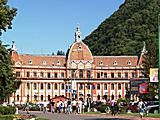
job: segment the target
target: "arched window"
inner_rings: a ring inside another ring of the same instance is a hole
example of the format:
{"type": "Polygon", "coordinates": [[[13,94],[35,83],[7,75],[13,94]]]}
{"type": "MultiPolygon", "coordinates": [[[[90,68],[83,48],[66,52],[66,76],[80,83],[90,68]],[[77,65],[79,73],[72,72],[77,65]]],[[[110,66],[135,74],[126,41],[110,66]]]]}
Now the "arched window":
{"type": "Polygon", "coordinates": [[[58,89],[57,84],[56,82],[54,86],[54,87],[56,91],[58,89]]]}
{"type": "Polygon", "coordinates": [[[121,84],[119,82],[118,86],[118,90],[121,90],[121,84]]]}
{"type": "Polygon", "coordinates": [[[111,84],[111,90],[114,90],[114,84],[111,84]]]}
{"type": "Polygon", "coordinates": [[[83,70],[79,70],[79,78],[83,78],[83,70]]]}
{"type": "Polygon", "coordinates": [[[41,101],[43,101],[43,95],[41,95],[41,101]]]}
{"type": "Polygon", "coordinates": [[[27,83],[27,88],[29,91],[30,87],[30,83],[27,83]]]}
{"type": "Polygon", "coordinates": [[[43,90],[43,83],[41,83],[41,90],[43,90]]]}
{"type": "Polygon", "coordinates": [[[111,98],[112,99],[114,99],[114,95],[112,93],[111,98]]]}
{"type": "Polygon", "coordinates": [[[121,95],[119,93],[118,97],[121,98],[121,95]]]}
{"type": "Polygon", "coordinates": [[[100,90],[100,84],[97,84],[97,90],[100,90]]]}
{"type": "Polygon", "coordinates": [[[17,95],[17,101],[19,101],[19,95],[17,95]]]}
{"type": "Polygon", "coordinates": [[[34,84],[34,90],[38,89],[37,88],[37,84],[35,82],[34,84]]]}
{"type": "Polygon", "coordinates": [[[100,100],[100,95],[99,96],[98,94],[97,99],[100,100]]]}
{"type": "Polygon", "coordinates": [[[27,101],[29,101],[29,95],[27,95],[27,101]]]}
{"type": "Polygon", "coordinates": [[[90,76],[90,72],[91,71],[87,70],[87,78],[90,78],[91,74],[90,76]]]}
{"type": "Polygon", "coordinates": [[[48,95],[48,101],[50,101],[50,95],[48,95]]]}
{"type": "Polygon", "coordinates": [[[50,84],[49,82],[47,85],[47,89],[50,90],[51,89],[50,84]]]}
{"type": "Polygon", "coordinates": [[[107,90],[107,84],[104,84],[104,90],[107,90]]]}
{"type": "Polygon", "coordinates": [[[64,90],[64,83],[61,84],[61,89],[64,90]]]}

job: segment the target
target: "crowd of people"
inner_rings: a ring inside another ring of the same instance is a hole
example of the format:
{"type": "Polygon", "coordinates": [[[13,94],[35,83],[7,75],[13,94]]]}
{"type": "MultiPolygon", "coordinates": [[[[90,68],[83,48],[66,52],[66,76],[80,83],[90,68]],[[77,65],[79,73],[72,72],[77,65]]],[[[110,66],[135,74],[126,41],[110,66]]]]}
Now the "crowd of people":
{"type": "Polygon", "coordinates": [[[82,99],[79,99],[77,102],[74,98],[71,102],[71,99],[66,99],[65,101],[59,100],[61,101],[56,101],[55,103],[55,100],[51,100],[50,102],[51,108],[51,112],[53,113],[57,112],[55,113],[67,113],[65,114],[69,113],[67,114],[73,113],[77,113],[77,111],[80,115],[83,111],[84,113],[84,105],[85,107],[84,102],[82,99]]]}
{"type": "MultiPolygon", "coordinates": [[[[47,102],[45,101],[43,105],[43,111],[45,114],[48,110],[49,111],[47,107],[48,107],[49,104],[50,107],[50,112],[55,113],[55,112],[58,113],[64,113],[68,114],[73,113],[77,113],[79,114],[84,113],[85,106],[90,109],[91,105],[91,104],[88,103],[92,102],[88,100],[90,99],[87,99],[86,103],[80,98],[77,102],[75,99],[71,100],[72,99],[67,99],[64,101],[60,100],[62,99],[55,101],[53,98],[51,101],[47,102]]],[[[101,102],[104,104],[109,103],[109,105],[107,109],[108,109],[108,112],[106,113],[111,113],[114,117],[115,115],[115,114],[119,112],[119,108],[117,102],[113,99],[111,100],[107,100],[109,101],[102,100],[101,102]]],[[[138,110],[141,118],[142,118],[145,111],[146,103],[143,102],[141,98],[140,101],[138,103],[138,110]]],[[[30,103],[26,102],[26,106],[25,110],[26,110],[28,114],[29,112],[29,104],[30,103]]]]}

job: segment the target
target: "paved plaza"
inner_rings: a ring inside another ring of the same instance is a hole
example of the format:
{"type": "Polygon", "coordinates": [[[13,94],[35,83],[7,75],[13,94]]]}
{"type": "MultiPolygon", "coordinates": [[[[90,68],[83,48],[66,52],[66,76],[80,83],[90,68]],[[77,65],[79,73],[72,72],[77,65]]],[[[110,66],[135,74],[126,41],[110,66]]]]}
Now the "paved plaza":
{"type": "MultiPolygon", "coordinates": [[[[44,113],[40,111],[34,111],[29,113],[32,115],[35,115],[39,117],[40,118],[46,118],[50,120],[160,120],[160,118],[142,118],[142,119],[138,117],[128,116],[110,116],[103,114],[105,115],[101,114],[68,114],[58,113],[54,113],[54,114],[50,112],[46,113],[44,113]]],[[[24,115],[28,114],[25,112],[27,111],[19,111],[19,114],[24,115]]]]}

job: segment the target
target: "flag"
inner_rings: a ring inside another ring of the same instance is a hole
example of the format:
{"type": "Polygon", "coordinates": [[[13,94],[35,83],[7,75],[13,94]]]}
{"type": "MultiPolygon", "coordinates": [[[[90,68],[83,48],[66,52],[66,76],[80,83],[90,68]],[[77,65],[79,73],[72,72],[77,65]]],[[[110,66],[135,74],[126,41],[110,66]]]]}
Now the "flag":
{"type": "Polygon", "coordinates": [[[92,86],[92,94],[96,94],[95,83],[93,83],[92,86]]]}

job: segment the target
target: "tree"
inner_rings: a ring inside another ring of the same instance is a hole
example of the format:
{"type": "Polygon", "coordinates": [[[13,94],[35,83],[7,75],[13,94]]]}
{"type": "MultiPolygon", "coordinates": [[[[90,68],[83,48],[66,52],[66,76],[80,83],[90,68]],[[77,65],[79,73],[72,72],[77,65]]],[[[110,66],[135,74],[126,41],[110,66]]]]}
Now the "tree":
{"type": "Polygon", "coordinates": [[[12,22],[13,18],[17,15],[16,14],[17,9],[15,8],[10,9],[10,8],[7,4],[8,0],[0,0],[0,37],[2,34],[2,30],[6,32],[7,28],[10,29],[12,28],[12,22]]]}
{"type": "MultiPolygon", "coordinates": [[[[17,90],[15,89],[18,89],[21,82],[17,80],[16,79],[15,75],[13,73],[12,65],[12,61],[10,56],[10,52],[7,48],[6,50],[6,46],[2,45],[2,41],[0,39],[0,99],[2,102],[10,96],[10,94],[11,94],[17,90]]],[[[10,9],[10,8],[7,4],[7,0],[0,0],[0,38],[2,34],[2,30],[6,32],[7,28],[10,29],[12,28],[12,21],[16,14],[17,9],[15,8],[10,9]]]]}

